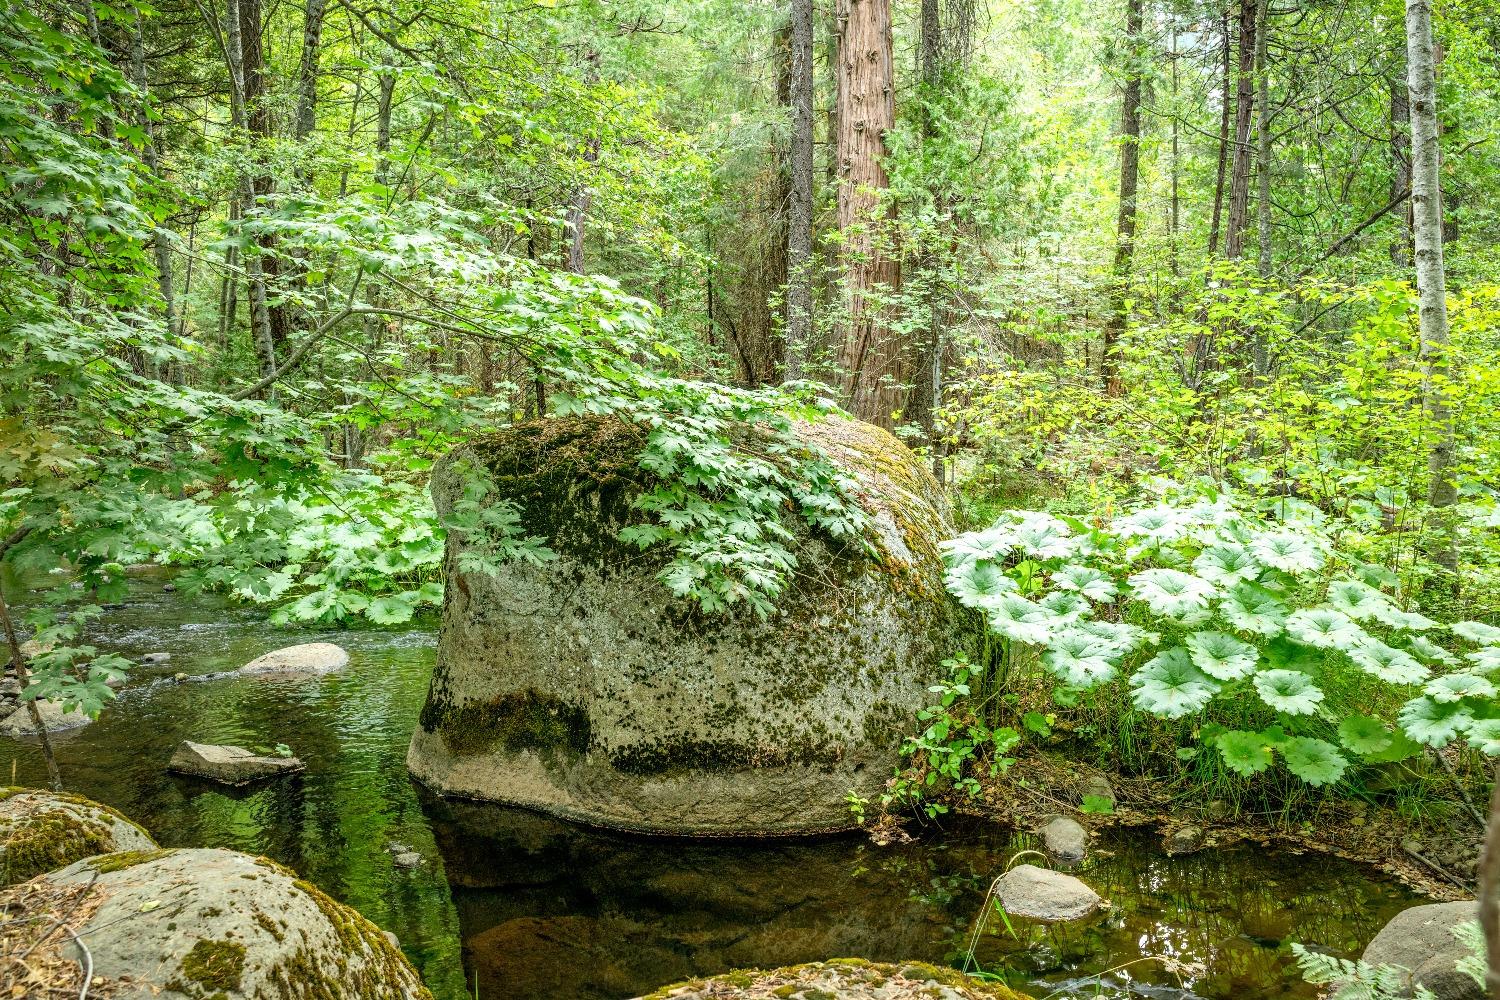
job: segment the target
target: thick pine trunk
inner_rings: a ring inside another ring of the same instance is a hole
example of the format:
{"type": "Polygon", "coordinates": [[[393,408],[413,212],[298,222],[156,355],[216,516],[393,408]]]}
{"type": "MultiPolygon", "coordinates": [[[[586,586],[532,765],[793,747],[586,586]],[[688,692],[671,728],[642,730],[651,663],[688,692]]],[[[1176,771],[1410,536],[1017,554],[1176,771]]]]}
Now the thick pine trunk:
{"type": "Polygon", "coordinates": [[[1426,408],[1435,432],[1429,458],[1429,504],[1433,511],[1438,537],[1432,553],[1437,562],[1452,572],[1457,564],[1452,513],[1456,500],[1454,423],[1449,397],[1449,336],[1443,242],[1443,213],[1439,173],[1440,157],[1430,0],[1407,0],[1406,23],[1412,162],[1412,209],[1422,357],[1426,365],[1424,391],[1426,408]]]}
{"type": "Polygon", "coordinates": [[[789,198],[787,223],[787,272],[784,378],[790,380],[802,379],[813,330],[813,224],[812,215],[814,192],[813,100],[814,94],[812,0],[792,0],[789,93],[792,129],[789,156],[789,198]]]}
{"type": "Polygon", "coordinates": [[[906,344],[889,323],[876,297],[900,290],[900,262],[888,244],[894,207],[880,205],[889,183],[884,164],[884,136],[894,126],[894,74],[889,0],[839,0],[837,164],[839,173],[838,222],[842,232],[847,320],[839,355],[845,405],[859,418],[889,429],[904,404],[907,371],[906,344]]]}
{"type": "Polygon", "coordinates": [[[1122,100],[1119,193],[1116,245],[1112,271],[1114,292],[1111,310],[1104,329],[1101,362],[1101,371],[1107,396],[1119,396],[1122,390],[1118,369],[1118,344],[1127,327],[1129,286],[1131,281],[1136,231],[1139,170],[1140,113],[1142,88],[1141,65],[1142,0],[1127,0],[1126,19],[1126,43],[1129,61],[1122,100]]]}

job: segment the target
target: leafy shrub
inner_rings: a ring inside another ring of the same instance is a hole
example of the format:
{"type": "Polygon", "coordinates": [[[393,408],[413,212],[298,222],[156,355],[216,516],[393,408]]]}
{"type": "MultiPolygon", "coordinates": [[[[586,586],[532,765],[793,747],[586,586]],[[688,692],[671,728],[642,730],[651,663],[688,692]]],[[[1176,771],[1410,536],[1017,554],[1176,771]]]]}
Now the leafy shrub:
{"type": "Polygon", "coordinates": [[[1128,688],[1131,709],[1159,719],[1201,719],[1200,738],[1217,751],[1226,767],[1248,778],[1266,770],[1277,760],[1308,785],[1338,782],[1352,762],[1392,760],[1460,739],[1489,756],[1500,754],[1500,714],[1492,675],[1500,670],[1500,629],[1475,621],[1444,626],[1408,607],[1385,570],[1342,557],[1334,540],[1290,504],[1257,513],[1214,485],[1165,489],[1163,501],[1092,521],[1019,510],[1005,513],[990,528],[961,536],[946,545],[948,588],[960,602],[983,613],[991,631],[1007,644],[1040,650],[1040,661],[1066,701],[1078,693],[1112,685],[1128,688]],[[1226,728],[1211,719],[1231,705],[1226,717],[1259,719],[1258,728],[1226,728]]]}

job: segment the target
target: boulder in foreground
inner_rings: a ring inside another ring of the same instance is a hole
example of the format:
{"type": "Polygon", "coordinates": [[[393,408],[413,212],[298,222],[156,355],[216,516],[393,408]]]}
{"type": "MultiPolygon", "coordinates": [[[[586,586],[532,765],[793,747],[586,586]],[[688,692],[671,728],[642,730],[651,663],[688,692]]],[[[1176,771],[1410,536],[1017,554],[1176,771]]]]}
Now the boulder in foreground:
{"type": "Polygon", "coordinates": [[[432,1000],[413,968],[374,924],[271,861],[227,850],[150,850],[117,853],[86,860],[0,893],[0,904],[25,918],[11,923],[9,933],[18,940],[29,933],[30,964],[46,973],[50,995],[79,994],[83,982],[79,952],[71,936],[56,929],[69,913],[73,932],[87,944],[95,994],[121,1000],[266,1000],[270,998],[331,998],[354,1000],[432,1000]]]}
{"type": "Polygon", "coordinates": [[[1455,939],[1453,932],[1458,925],[1478,919],[1477,904],[1471,900],[1416,906],[1401,912],[1381,929],[1367,947],[1362,957],[1370,965],[1397,965],[1410,972],[1405,996],[1412,996],[1416,986],[1424,987],[1440,1000],[1484,1000],[1484,991],[1471,977],[1457,970],[1456,963],[1469,954],[1468,949],[1455,939]]]}
{"type": "Polygon", "coordinates": [[[173,771],[236,786],[243,785],[279,775],[303,770],[305,766],[301,760],[295,757],[263,756],[238,746],[202,744],[184,740],[175,751],[168,766],[173,771]]]}
{"type": "Polygon", "coordinates": [[[447,455],[432,472],[432,491],[438,512],[448,515],[477,479],[494,484],[484,502],[515,504],[524,534],[542,537],[558,557],[539,565],[515,560],[490,573],[465,571],[462,533],[449,532],[443,620],[431,689],[407,757],[412,775],[441,794],[529,807],[576,821],[643,832],[700,835],[811,833],[853,827],[847,795],[878,795],[945,659],[964,646],[963,619],[945,593],[939,543],[950,531],[944,493],[921,462],[893,436],[870,425],[836,417],[797,426],[800,440],[822,451],[853,483],[853,497],[869,515],[868,546],[799,527],[793,546],[800,568],[766,621],[744,608],[713,615],[676,596],[657,577],[670,555],[621,542],[620,529],[647,519],[631,504],[655,483],[637,464],[643,432],[615,418],[542,419],[484,437],[447,455]]]}
{"type": "Polygon", "coordinates": [[[0,884],[14,884],[92,856],[125,850],[150,850],[158,845],[144,830],[109,807],[75,795],[25,788],[13,787],[0,790],[0,884]]]}
{"type": "Polygon", "coordinates": [[[273,674],[315,674],[332,672],[342,669],[349,662],[349,653],[335,643],[315,642],[294,645],[269,652],[254,659],[239,669],[238,673],[248,675],[273,674]]]}
{"type": "Polygon", "coordinates": [[[919,963],[893,964],[874,963],[861,959],[836,959],[766,971],[739,971],[666,987],[638,1000],[771,1000],[775,998],[817,998],[821,1000],[1024,1000],[1024,996],[1000,984],[971,979],[956,970],[919,963]]]}
{"type": "Polygon", "coordinates": [[[1101,897],[1082,881],[1070,875],[1024,864],[1007,871],[998,881],[997,892],[1000,903],[1007,915],[1025,917],[1046,922],[1061,922],[1082,919],[1095,913],[1104,905],[1101,897]]]}

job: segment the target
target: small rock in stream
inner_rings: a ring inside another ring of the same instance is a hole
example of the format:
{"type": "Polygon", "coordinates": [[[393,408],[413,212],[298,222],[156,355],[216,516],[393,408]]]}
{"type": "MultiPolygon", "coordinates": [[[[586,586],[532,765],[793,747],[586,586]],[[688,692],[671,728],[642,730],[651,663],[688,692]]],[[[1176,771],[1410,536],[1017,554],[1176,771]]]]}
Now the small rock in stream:
{"type": "Polygon", "coordinates": [[[272,651],[254,659],[236,671],[243,675],[268,674],[315,674],[336,671],[348,664],[349,654],[340,646],[325,642],[316,642],[295,645],[272,651]]]}
{"type": "Polygon", "coordinates": [[[1083,859],[1087,850],[1088,832],[1081,824],[1065,816],[1054,816],[1046,823],[1041,832],[1047,852],[1062,860],[1075,861],[1083,859]]]}
{"type": "Polygon", "coordinates": [[[139,662],[144,665],[149,665],[160,664],[169,662],[171,658],[171,654],[167,652],[150,652],[141,656],[139,662]]]}
{"type": "Polygon", "coordinates": [[[1204,848],[1206,836],[1202,828],[1191,824],[1187,824],[1173,829],[1167,833],[1164,839],[1164,848],[1169,855],[1178,855],[1192,853],[1204,848]]]}
{"type": "Polygon", "coordinates": [[[393,858],[393,862],[396,867],[409,869],[419,867],[422,862],[422,856],[412,851],[408,851],[403,853],[398,854],[393,858]]]}
{"type": "Polygon", "coordinates": [[[997,893],[1001,906],[1008,915],[1026,917],[1046,922],[1061,922],[1082,919],[1098,911],[1103,905],[1103,899],[1087,885],[1073,876],[1023,863],[1012,869],[998,880],[997,893]]]}
{"type": "Polygon", "coordinates": [[[166,583],[161,588],[163,593],[174,593],[177,589],[176,585],[172,583],[166,583]]]}
{"type": "Polygon", "coordinates": [[[305,765],[297,757],[275,757],[259,755],[237,746],[200,744],[185,740],[176,750],[168,766],[169,770],[236,786],[303,769],[305,765]]]}

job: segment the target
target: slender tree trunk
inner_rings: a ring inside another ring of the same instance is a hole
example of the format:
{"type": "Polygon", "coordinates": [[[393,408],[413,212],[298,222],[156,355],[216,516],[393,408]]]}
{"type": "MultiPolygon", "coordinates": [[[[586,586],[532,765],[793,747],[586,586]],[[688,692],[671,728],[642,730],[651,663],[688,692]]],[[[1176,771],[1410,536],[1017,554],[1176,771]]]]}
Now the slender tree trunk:
{"type": "Polygon", "coordinates": [[[889,0],[839,0],[838,108],[837,158],[839,175],[838,220],[843,239],[847,324],[839,354],[845,404],[859,418],[889,429],[905,401],[906,345],[886,320],[876,297],[900,290],[899,260],[887,245],[894,206],[882,206],[882,196],[889,185],[884,163],[884,136],[894,125],[894,74],[889,0]]]}
{"type": "Polygon", "coordinates": [[[1452,509],[1456,501],[1454,420],[1449,399],[1449,334],[1443,242],[1443,213],[1439,172],[1440,158],[1436,100],[1436,75],[1430,0],[1406,0],[1407,59],[1412,151],[1412,207],[1422,356],[1426,364],[1424,390],[1426,408],[1436,432],[1429,456],[1429,502],[1439,534],[1433,558],[1449,571],[1456,571],[1457,563],[1452,509]]]}
{"type": "Polygon", "coordinates": [[[1225,237],[1225,257],[1232,260],[1243,257],[1245,235],[1248,228],[1248,211],[1254,110],[1256,33],[1258,3],[1254,0],[1240,0],[1236,97],[1236,119],[1230,183],[1229,209],[1225,237]]]}
{"type": "MultiPolygon", "coordinates": [[[[1407,85],[1404,79],[1389,80],[1391,140],[1389,145],[1391,164],[1390,200],[1394,201],[1411,188],[1411,124],[1407,85]]],[[[1399,211],[1400,232],[1390,247],[1391,262],[1396,266],[1404,268],[1413,266],[1412,204],[1409,200],[1399,211]]]]}
{"type": "Polygon", "coordinates": [[[812,0],[791,0],[791,51],[790,98],[792,125],[789,159],[790,184],[787,237],[787,274],[784,375],[785,380],[797,380],[803,377],[806,358],[812,343],[813,317],[813,228],[812,215],[814,191],[813,97],[814,89],[812,0]]]}
{"type": "MultiPolygon", "coordinates": [[[[23,693],[30,682],[26,665],[26,659],[22,652],[3,592],[0,592],[0,621],[9,650],[15,675],[23,693]]],[[[35,699],[27,699],[26,704],[32,723],[38,734],[49,776],[51,788],[58,792],[63,791],[63,783],[47,729],[35,699]]]]}
{"type": "Polygon", "coordinates": [[[318,84],[320,68],[321,36],[326,8],[326,0],[306,0],[303,29],[303,39],[298,81],[298,97],[294,126],[294,136],[299,142],[304,141],[310,136],[315,128],[318,84]]]}
{"type": "MultiPolygon", "coordinates": [[[[378,79],[376,152],[377,156],[374,175],[374,181],[383,187],[388,186],[390,168],[389,153],[391,141],[391,120],[394,91],[396,80],[395,74],[387,70],[381,73],[378,79]]],[[[388,194],[387,201],[391,200],[392,196],[388,194]]]]}
{"type": "MultiPolygon", "coordinates": [[[[1271,148],[1268,49],[1269,19],[1269,0],[1261,0],[1258,4],[1255,57],[1258,96],[1256,129],[1257,163],[1257,273],[1263,281],[1269,280],[1272,270],[1271,192],[1271,148]]],[[[1269,370],[1268,347],[1264,330],[1258,327],[1252,331],[1252,361],[1254,374],[1258,377],[1264,376],[1269,370]]]]}
{"type": "Polygon", "coordinates": [[[1143,15],[1142,0],[1126,0],[1126,44],[1128,61],[1122,103],[1119,193],[1116,246],[1112,271],[1114,298],[1104,329],[1101,359],[1101,371],[1107,396],[1119,396],[1122,390],[1118,369],[1118,343],[1128,325],[1128,300],[1132,271],[1137,219],[1137,202],[1139,171],[1140,112],[1142,87],[1141,38],[1143,15]]]}
{"type": "MultiPolygon", "coordinates": [[[[265,280],[260,253],[256,250],[245,254],[245,266],[250,299],[252,340],[262,379],[276,372],[276,353],[267,300],[265,280]]],[[[227,0],[227,51],[232,89],[231,111],[234,128],[242,134],[249,130],[248,123],[253,114],[246,81],[244,26],[240,0],[227,0]]],[[[240,181],[240,207],[242,215],[256,204],[256,183],[250,171],[242,169],[240,181]]]]}
{"type": "MultiPolygon", "coordinates": [[[[580,183],[575,189],[567,215],[567,227],[570,237],[567,265],[569,270],[580,274],[584,273],[584,234],[586,221],[592,198],[592,191],[587,183],[580,183]]],[[[597,81],[600,53],[592,50],[586,56],[587,67],[584,80],[591,84],[597,81]]],[[[597,137],[591,137],[586,141],[583,159],[586,164],[592,164],[598,161],[600,145],[597,137]]]]}
{"type": "MultiPolygon", "coordinates": [[[[940,278],[941,255],[938,230],[933,230],[914,254],[926,318],[926,329],[919,345],[914,345],[911,387],[903,415],[905,421],[921,427],[930,446],[936,447],[935,414],[941,405],[942,341],[945,324],[943,283],[940,278]]],[[[922,83],[922,106],[919,117],[920,136],[925,150],[935,137],[935,117],[931,103],[940,100],[943,74],[943,25],[939,0],[920,0],[918,70],[922,83]]],[[[933,188],[933,212],[940,220],[946,209],[945,191],[933,188]]],[[[935,467],[940,467],[941,457],[934,453],[935,467]]]]}
{"type": "Polygon", "coordinates": [[[1222,228],[1224,197],[1229,155],[1231,108],[1230,90],[1232,81],[1231,70],[1232,40],[1229,15],[1227,7],[1221,19],[1223,43],[1222,57],[1221,114],[1215,187],[1207,254],[1211,257],[1218,253],[1222,228]]]}
{"type": "MultiPolygon", "coordinates": [[[[1178,106],[1179,78],[1178,25],[1173,14],[1170,31],[1171,89],[1173,111],[1170,129],[1170,199],[1168,223],[1169,237],[1169,257],[1170,271],[1174,278],[1180,277],[1180,250],[1179,243],[1181,198],[1180,193],[1180,116],[1178,106]]],[[[1174,288],[1173,301],[1177,300],[1178,290],[1174,288]]]]}
{"type": "MultiPolygon", "coordinates": [[[[165,325],[168,331],[174,334],[178,332],[178,307],[175,295],[171,254],[164,228],[159,226],[153,230],[152,245],[158,280],[158,286],[163,304],[165,325]]],[[[146,68],[142,14],[136,10],[131,38],[131,74],[144,102],[149,92],[149,82],[146,68]]],[[[143,106],[140,118],[140,126],[144,135],[143,158],[151,175],[159,181],[165,178],[155,134],[155,124],[143,106]]]]}

